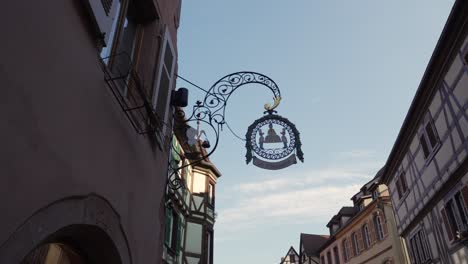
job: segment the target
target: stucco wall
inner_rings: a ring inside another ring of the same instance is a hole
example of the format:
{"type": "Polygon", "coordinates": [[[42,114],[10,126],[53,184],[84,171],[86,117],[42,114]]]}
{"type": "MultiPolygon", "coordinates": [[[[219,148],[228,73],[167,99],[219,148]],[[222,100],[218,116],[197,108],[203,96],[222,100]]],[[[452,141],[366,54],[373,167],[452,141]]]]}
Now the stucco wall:
{"type": "MultiPolygon", "coordinates": [[[[117,212],[128,240],[134,263],[160,263],[163,237],[164,202],[163,198],[166,175],[168,153],[157,148],[148,137],[136,134],[105,83],[98,59],[98,49],[86,14],[79,0],[71,1],[8,1],[0,8],[0,21],[4,38],[0,43],[0,78],[2,85],[0,101],[0,128],[2,132],[0,159],[0,211],[2,215],[0,222],[0,245],[4,245],[19,226],[38,210],[60,199],[94,193],[106,199],[117,212]]],[[[161,12],[175,12],[177,1],[159,1],[161,12]]],[[[175,38],[174,18],[167,19],[175,38]]]]}

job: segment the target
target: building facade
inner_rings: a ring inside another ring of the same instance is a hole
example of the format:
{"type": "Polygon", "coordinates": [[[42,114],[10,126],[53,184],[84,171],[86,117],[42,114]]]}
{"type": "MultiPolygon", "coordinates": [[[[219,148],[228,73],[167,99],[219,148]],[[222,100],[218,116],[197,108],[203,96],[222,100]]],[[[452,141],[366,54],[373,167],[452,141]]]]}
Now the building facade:
{"type": "Polygon", "coordinates": [[[299,255],[296,250],[295,250],[293,246],[291,246],[285,256],[281,258],[280,264],[286,264],[299,263],[299,255]]]}
{"type": "Polygon", "coordinates": [[[0,229],[0,263],[162,263],[165,220],[165,195],[171,130],[172,108],[169,103],[170,94],[174,87],[177,68],[177,33],[181,4],[181,0],[95,0],[47,1],[11,1],[3,3],[0,14],[3,36],[9,36],[0,42],[0,77],[3,95],[0,104],[2,123],[0,127],[2,132],[0,158],[0,210],[2,214],[0,229]]]}
{"type": "Polygon", "coordinates": [[[329,237],[328,235],[307,234],[301,233],[300,238],[300,259],[299,264],[314,264],[319,263],[320,259],[320,253],[319,249],[326,243],[329,237]]]}
{"type": "Polygon", "coordinates": [[[467,158],[468,148],[468,1],[456,1],[421,82],[387,162],[386,169],[383,178],[390,190],[398,232],[405,239],[411,258],[411,263],[468,263],[468,251],[467,247],[468,237],[468,162],[467,158]]]}
{"type": "MultiPolygon", "coordinates": [[[[175,189],[168,187],[167,190],[165,238],[163,257],[164,263],[173,264],[189,264],[193,263],[208,264],[213,264],[213,250],[215,214],[215,188],[217,181],[221,174],[211,161],[207,159],[200,161],[187,158],[197,152],[207,154],[202,145],[196,146],[195,150],[188,145],[180,142],[187,142],[184,138],[185,133],[176,133],[180,141],[175,136],[173,142],[171,160],[171,168],[175,169],[180,168],[173,177],[182,181],[182,187],[175,189]]],[[[170,180],[175,179],[170,176],[170,180]]]]}
{"type": "Polygon", "coordinates": [[[397,233],[388,191],[387,187],[379,182],[382,169],[375,178],[362,187],[359,193],[352,197],[354,203],[354,207],[344,207],[331,219],[327,225],[330,231],[330,237],[326,243],[320,248],[320,263],[325,264],[333,264],[348,263],[352,264],[363,263],[380,263],[384,264],[399,263],[407,263],[407,259],[403,242],[399,237],[397,233]]]}

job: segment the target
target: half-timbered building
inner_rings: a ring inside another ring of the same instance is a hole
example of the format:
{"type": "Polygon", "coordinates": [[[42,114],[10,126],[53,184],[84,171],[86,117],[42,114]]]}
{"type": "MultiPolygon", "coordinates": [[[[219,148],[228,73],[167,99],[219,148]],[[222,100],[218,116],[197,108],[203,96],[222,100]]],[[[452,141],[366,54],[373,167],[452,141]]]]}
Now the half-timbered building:
{"type": "Polygon", "coordinates": [[[411,257],[411,263],[467,263],[468,255],[467,243],[468,239],[468,162],[467,158],[468,146],[468,2],[463,0],[456,1],[428,65],[401,129],[388,159],[383,179],[389,187],[395,215],[398,232],[405,240],[411,257]]]}
{"type": "Polygon", "coordinates": [[[285,256],[281,258],[280,264],[290,264],[299,263],[299,255],[297,251],[295,250],[293,246],[291,246],[285,256]]]}
{"type": "MultiPolygon", "coordinates": [[[[175,189],[169,183],[167,189],[165,239],[163,257],[164,263],[171,264],[213,264],[213,228],[215,221],[215,187],[218,179],[221,175],[217,168],[207,159],[200,161],[187,158],[189,157],[193,158],[194,149],[200,153],[206,153],[201,144],[192,148],[182,142],[186,140],[177,141],[177,137],[174,137],[172,148],[171,161],[171,168],[180,168],[174,177],[178,177],[182,182],[182,187],[175,189]]],[[[176,133],[179,137],[183,137],[181,133],[176,133]]]]}

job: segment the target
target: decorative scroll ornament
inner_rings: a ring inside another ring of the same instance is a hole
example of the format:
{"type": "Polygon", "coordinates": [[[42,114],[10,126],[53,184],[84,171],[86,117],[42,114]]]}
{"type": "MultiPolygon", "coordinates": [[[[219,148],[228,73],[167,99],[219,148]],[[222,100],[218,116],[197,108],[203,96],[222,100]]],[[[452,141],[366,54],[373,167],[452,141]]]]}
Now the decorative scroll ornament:
{"type": "MultiPolygon", "coordinates": [[[[226,110],[230,96],[239,88],[253,84],[260,85],[270,90],[273,95],[273,104],[268,103],[264,104],[267,115],[257,120],[249,127],[246,139],[247,155],[247,163],[253,160],[253,164],[264,169],[282,169],[296,163],[296,157],[303,161],[299,133],[294,125],[286,119],[278,115],[274,114],[282,99],[279,87],[272,79],[265,75],[255,72],[243,71],[227,75],[216,81],[207,91],[178,76],[180,78],[205,92],[205,98],[196,102],[190,114],[186,115],[184,109],[176,108],[174,115],[175,124],[173,129],[180,132],[182,144],[186,147],[183,156],[189,161],[182,166],[176,162],[169,162],[169,168],[168,185],[170,189],[176,190],[184,186],[184,182],[179,175],[182,169],[206,160],[217,148],[221,130],[226,123],[226,110]],[[213,137],[210,143],[204,130],[210,132],[213,137]],[[197,126],[190,127],[189,122],[197,126]],[[254,152],[258,157],[253,157],[254,152]]],[[[174,157],[181,156],[179,151],[173,146],[174,157]]]]}
{"type": "Polygon", "coordinates": [[[273,113],[274,105],[271,109],[267,109],[268,114],[261,118],[256,120],[253,124],[249,126],[246,136],[246,149],[247,147],[246,160],[247,164],[253,160],[254,165],[261,168],[271,170],[277,170],[285,168],[297,163],[296,156],[302,162],[304,161],[303,157],[303,153],[301,149],[300,135],[294,124],[287,119],[273,113]]]}

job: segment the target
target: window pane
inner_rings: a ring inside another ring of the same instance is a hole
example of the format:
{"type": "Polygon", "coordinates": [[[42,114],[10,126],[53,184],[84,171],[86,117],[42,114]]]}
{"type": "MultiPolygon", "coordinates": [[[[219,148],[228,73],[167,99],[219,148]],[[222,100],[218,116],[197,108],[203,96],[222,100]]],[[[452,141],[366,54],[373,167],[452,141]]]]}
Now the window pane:
{"type": "Polygon", "coordinates": [[[174,57],[170,48],[169,44],[168,42],[165,49],[164,62],[164,63],[170,75],[171,74],[173,73],[171,72],[174,58],[174,57]]]}
{"type": "Polygon", "coordinates": [[[406,182],[405,173],[402,173],[400,177],[401,186],[402,188],[402,192],[403,194],[406,193],[406,192],[408,188],[406,182]]]}
{"type": "Polygon", "coordinates": [[[464,205],[462,196],[460,192],[458,192],[455,196],[456,203],[460,218],[461,222],[461,223],[463,226],[463,228],[466,228],[467,224],[467,222],[465,212],[465,207],[464,205]]]}
{"type": "Polygon", "coordinates": [[[156,108],[156,113],[163,121],[165,117],[165,115],[166,105],[168,93],[170,88],[170,80],[168,75],[163,71],[162,71],[160,83],[156,108]]]}
{"type": "Polygon", "coordinates": [[[432,150],[433,149],[437,143],[437,138],[433,129],[433,125],[432,127],[431,123],[428,123],[425,129],[431,145],[432,150]]]}
{"type": "Polygon", "coordinates": [[[111,30],[109,33],[109,37],[107,46],[102,48],[100,55],[104,60],[104,63],[107,64],[109,60],[105,58],[109,56],[112,49],[116,32],[120,14],[120,9],[121,5],[119,0],[116,4],[117,11],[115,12],[116,16],[113,20],[111,28],[111,30]]]}
{"type": "Polygon", "coordinates": [[[421,144],[424,154],[424,155],[426,159],[429,155],[429,151],[424,135],[421,135],[420,140],[421,144]]]}
{"type": "Polygon", "coordinates": [[[333,249],[335,261],[335,264],[340,264],[340,260],[339,256],[338,247],[334,247],[333,249]]]}

